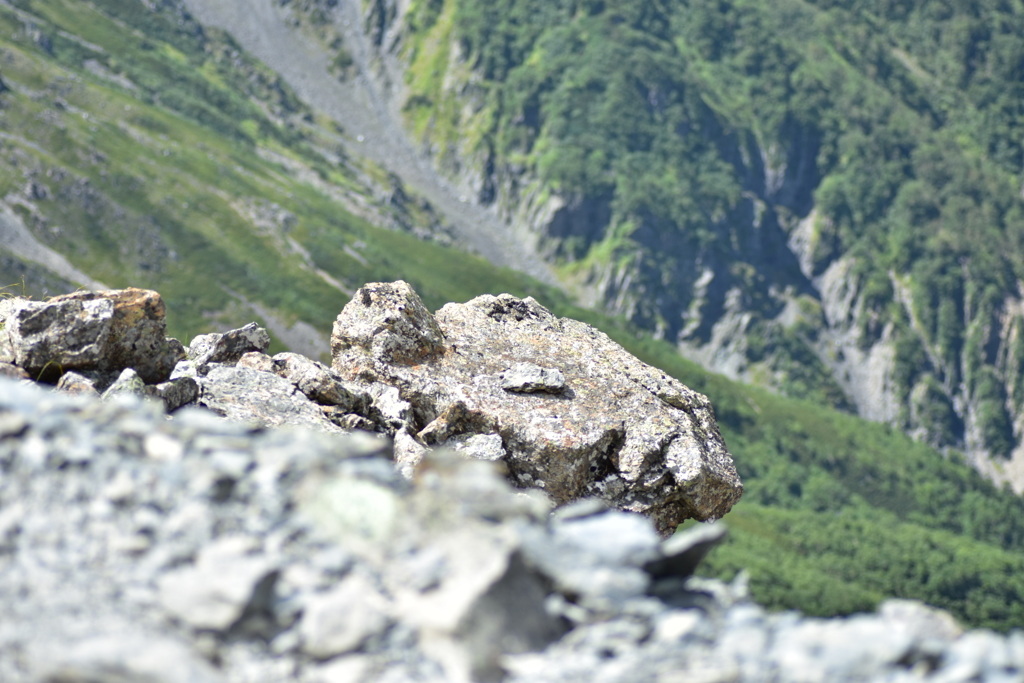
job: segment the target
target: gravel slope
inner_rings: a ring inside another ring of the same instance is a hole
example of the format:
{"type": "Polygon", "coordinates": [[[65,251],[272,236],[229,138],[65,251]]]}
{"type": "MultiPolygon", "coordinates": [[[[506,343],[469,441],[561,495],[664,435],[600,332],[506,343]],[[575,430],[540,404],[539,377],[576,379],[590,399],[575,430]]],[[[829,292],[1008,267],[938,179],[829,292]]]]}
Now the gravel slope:
{"type": "Polygon", "coordinates": [[[367,77],[369,60],[368,41],[362,33],[358,1],[342,0],[336,12],[346,43],[360,71],[358,76],[342,83],[328,72],[329,58],[324,50],[288,25],[285,10],[272,0],[183,0],[186,6],[201,23],[225,29],[248,51],[280,74],[305,102],[341,124],[345,129],[351,153],[364,155],[400,177],[405,184],[426,198],[453,225],[462,244],[498,265],[511,267],[550,284],[558,284],[549,267],[535,254],[514,237],[510,229],[492,213],[459,197],[459,193],[433,170],[429,160],[418,153],[372,78],[367,77]]]}

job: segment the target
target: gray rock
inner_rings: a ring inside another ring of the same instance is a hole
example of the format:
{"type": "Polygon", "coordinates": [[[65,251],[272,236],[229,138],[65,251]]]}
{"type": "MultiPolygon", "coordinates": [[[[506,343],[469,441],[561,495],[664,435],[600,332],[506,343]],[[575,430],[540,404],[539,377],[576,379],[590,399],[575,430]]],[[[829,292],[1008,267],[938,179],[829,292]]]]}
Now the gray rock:
{"type": "Polygon", "coordinates": [[[170,637],[153,634],[133,633],[90,637],[73,644],[59,655],[60,662],[41,677],[42,683],[134,683],[144,681],[148,683],[222,683],[224,680],[209,663],[185,643],[170,637]]]}
{"type": "Polygon", "coordinates": [[[34,377],[57,377],[65,370],[98,367],[106,356],[114,312],[114,302],[105,298],[83,301],[79,299],[59,297],[44,303],[21,298],[2,300],[4,325],[0,332],[0,361],[12,363],[22,368],[34,377]]]}
{"type": "Polygon", "coordinates": [[[712,548],[724,539],[727,531],[724,524],[707,524],[693,527],[683,532],[678,533],[662,542],[657,558],[644,565],[644,569],[655,578],[675,577],[684,578],[693,574],[696,568],[712,548]]]}
{"type": "Polygon", "coordinates": [[[325,417],[319,407],[295,389],[293,384],[275,375],[249,369],[210,363],[207,375],[195,377],[201,393],[198,403],[231,420],[242,421],[261,426],[300,425],[317,428],[323,431],[341,433],[341,429],[325,417]]]}
{"type": "Polygon", "coordinates": [[[364,576],[354,575],[344,580],[326,594],[315,594],[308,597],[300,628],[303,651],[317,659],[324,660],[356,650],[370,638],[381,634],[388,626],[388,602],[364,576]]]}
{"type": "Polygon", "coordinates": [[[267,331],[253,322],[241,328],[222,333],[199,335],[192,340],[186,352],[188,360],[193,361],[198,366],[214,363],[235,364],[244,354],[252,352],[264,352],[269,347],[270,339],[267,331]]]}
{"type": "Polygon", "coordinates": [[[161,400],[169,413],[198,400],[199,395],[199,386],[195,379],[188,377],[177,377],[166,382],[145,387],[145,392],[147,396],[161,400]]]}
{"type": "Polygon", "coordinates": [[[742,486],[718,430],[708,399],[634,358],[605,335],[582,323],[556,317],[532,299],[484,296],[465,304],[449,304],[432,317],[406,282],[370,284],[359,290],[336,320],[332,337],[333,367],[345,380],[379,382],[398,388],[401,399],[412,404],[412,429],[427,444],[462,434],[499,434],[507,452],[505,460],[511,477],[518,485],[542,488],[559,504],[594,495],[621,509],[648,514],[665,534],[686,518],[711,519],[723,516],[742,493],[742,486]],[[509,392],[503,389],[503,375],[518,363],[560,368],[566,387],[561,394],[509,392]]]}
{"type": "Polygon", "coordinates": [[[112,385],[103,392],[102,398],[106,400],[119,395],[128,395],[140,397],[146,396],[146,388],[144,383],[136,371],[130,368],[125,368],[112,385]]]}
{"type": "Polygon", "coordinates": [[[451,438],[444,443],[445,446],[453,449],[457,452],[462,453],[469,457],[494,462],[503,460],[507,454],[499,434],[474,434],[468,435],[464,434],[451,438]]]}
{"type": "Polygon", "coordinates": [[[371,398],[364,390],[353,384],[346,383],[332,370],[323,364],[294,353],[280,353],[273,357],[272,362],[275,373],[291,382],[312,401],[320,404],[339,407],[349,413],[364,413],[368,410],[371,398]]]}
{"type": "Polygon", "coordinates": [[[559,369],[543,368],[532,363],[516,363],[502,374],[502,388],[508,391],[527,393],[543,392],[557,394],[562,392],[565,388],[565,378],[559,369]]]}
{"type": "Polygon", "coordinates": [[[255,540],[244,537],[224,538],[205,548],[200,554],[194,566],[185,567],[166,574],[159,579],[159,597],[161,605],[168,614],[199,630],[226,631],[239,622],[246,610],[265,609],[269,603],[277,573],[275,566],[265,556],[250,554],[254,549],[255,540]]]}
{"type": "Polygon", "coordinates": [[[75,395],[80,395],[99,396],[94,380],[80,373],[73,371],[68,371],[62,375],[56,386],[58,390],[75,395]]]}
{"type": "Polygon", "coordinates": [[[31,379],[31,376],[24,370],[11,363],[4,362],[0,362],[0,376],[10,379],[31,379]]]}
{"type": "Polygon", "coordinates": [[[265,353],[257,351],[252,351],[242,355],[236,364],[236,367],[241,367],[271,373],[275,373],[276,368],[273,359],[265,353]]]}
{"type": "Polygon", "coordinates": [[[561,592],[577,596],[577,601],[585,607],[605,612],[620,606],[623,601],[643,595],[650,584],[650,577],[642,568],[658,555],[659,539],[647,520],[638,514],[615,511],[607,511],[601,514],[573,518],[553,524],[550,534],[534,530],[526,534],[524,548],[525,558],[551,579],[561,592]]]}
{"type": "Polygon", "coordinates": [[[0,361],[14,363],[33,376],[54,381],[65,371],[80,369],[119,372],[126,368],[134,368],[146,383],[165,381],[177,362],[183,355],[181,345],[165,337],[165,307],[158,293],[148,290],[126,289],[98,292],[81,291],[38,302],[23,298],[5,299],[0,306],[0,316],[4,323],[0,330],[0,361]]]}

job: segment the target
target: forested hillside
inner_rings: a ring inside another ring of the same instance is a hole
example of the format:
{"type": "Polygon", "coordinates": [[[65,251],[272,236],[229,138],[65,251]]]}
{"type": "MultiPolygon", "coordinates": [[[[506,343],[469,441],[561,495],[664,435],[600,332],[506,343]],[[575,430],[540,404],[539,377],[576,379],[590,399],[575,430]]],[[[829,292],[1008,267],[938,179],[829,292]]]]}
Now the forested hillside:
{"type": "Polygon", "coordinates": [[[987,474],[1024,487],[1023,453],[1015,457],[1024,423],[1024,383],[1018,382],[1024,350],[1020,280],[1024,273],[1024,202],[1021,198],[1024,128],[1024,7],[1012,2],[837,0],[629,0],[615,3],[583,0],[423,0],[403,14],[388,2],[369,3],[368,26],[386,25],[392,36],[380,49],[399,53],[408,66],[403,101],[409,125],[434,152],[439,167],[477,190],[479,202],[494,203],[513,222],[526,222],[539,234],[539,247],[586,302],[627,318],[712,368],[793,396],[812,398],[892,424],[937,447],[964,447],[987,474]]]}
{"type": "MultiPolygon", "coordinates": [[[[71,266],[110,287],[137,286],[158,289],[167,301],[171,334],[182,338],[256,320],[271,328],[275,349],[294,348],[296,329],[324,337],[352,289],[368,281],[404,279],[412,283],[432,308],[487,292],[535,296],[558,314],[580,318],[603,329],[633,353],[709,395],[746,487],[745,498],[728,517],[731,539],[710,557],[708,568],[725,577],[748,568],[755,597],[769,606],[831,615],[869,608],[883,596],[915,597],[949,609],[965,624],[1008,630],[1024,622],[1024,500],[979,476],[955,452],[946,455],[886,425],[872,424],[812,401],[785,398],[726,379],[678,356],[673,342],[655,338],[632,321],[577,307],[566,294],[447,246],[443,222],[428,203],[404,191],[401,182],[354,154],[336,125],[302,103],[274,72],[251,58],[226,34],[200,26],[172,2],[144,5],[136,0],[21,0],[0,5],[0,222],[13,215],[35,240],[63,255],[71,266]],[[434,235],[432,244],[414,235],[434,235]]],[[[0,243],[0,275],[16,294],[24,287],[37,296],[77,285],[0,243]]],[[[512,117],[476,131],[526,170],[559,133],[540,126],[527,153],[495,132],[533,130],[512,117]]],[[[597,234],[581,236],[578,256],[561,256],[565,272],[639,244],[630,232],[609,242],[597,234]]],[[[597,9],[593,15],[546,3],[549,17],[532,41],[566,17],[617,35],[625,24],[597,9]]],[[[735,181],[716,144],[705,144],[705,166],[679,158],[679,174],[715,170],[726,202],[735,181]]],[[[806,323],[775,327],[765,354],[806,342],[825,328],[806,323]]],[[[471,21],[452,4],[418,5],[410,18],[437,27],[471,21]]],[[[720,126],[737,140],[747,134],[738,122],[724,126],[719,111],[695,95],[692,125],[720,126]]],[[[504,111],[495,100],[515,80],[512,68],[507,79],[477,82],[479,103],[504,111]]],[[[1012,265],[1014,251],[975,241],[961,245],[1012,265]]],[[[804,395],[814,397],[829,373],[793,362],[808,373],[804,395]]],[[[723,232],[707,232],[706,258],[725,259],[723,232]]],[[[489,28],[534,25],[530,14],[516,15],[513,7],[489,28]]],[[[1002,183],[1011,176],[978,153],[972,162],[1002,183]]],[[[620,211],[613,197],[628,174],[606,178],[609,211],[620,211]]],[[[800,311],[821,311],[814,288],[801,290],[800,311]]],[[[892,305],[888,336],[897,335],[906,308],[892,305]]],[[[766,230],[782,209],[766,203],[761,224],[766,230]]],[[[585,99],[572,95],[564,105],[586,114],[585,99]]],[[[532,54],[534,48],[511,41],[508,54],[532,54]]],[[[729,267],[762,278],[750,260],[729,267]]],[[[703,81],[690,74],[686,92],[700,92],[703,81]]],[[[531,126],[552,116],[538,103],[531,126]]],[[[988,364],[999,388],[1005,366],[988,364]]],[[[746,201],[740,189],[736,205],[722,204],[726,216],[746,201]]],[[[553,153],[543,173],[561,174],[553,153]]],[[[977,275],[1008,278],[1015,267],[977,275]]],[[[654,117],[644,104],[630,118],[654,117]]],[[[651,136],[674,140],[651,123],[651,136]]],[[[420,132],[442,129],[427,118],[420,132]]],[[[763,112],[750,104],[749,122],[763,112]]],[[[991,188],[976,197],[985,205],[991,188]]]]}

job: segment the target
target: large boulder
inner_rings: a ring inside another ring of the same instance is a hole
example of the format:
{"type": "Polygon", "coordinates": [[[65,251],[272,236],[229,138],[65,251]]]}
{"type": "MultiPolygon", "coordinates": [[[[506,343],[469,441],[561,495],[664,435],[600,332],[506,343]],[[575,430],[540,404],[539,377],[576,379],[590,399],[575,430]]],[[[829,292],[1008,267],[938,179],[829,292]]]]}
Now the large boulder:
{"type": "Polygon", "coordinates": [[[63,373],[72,370],[85,370],[116,374],[127,368],[133,368],[145,383],[165,382],[178,361],[184,357],[184,348],[175,340],[166,338],[165,307],[162,299],[156,291],[130,288],[121,290],[76,292],[41,301],[20,297],[0,300],[0,362],[11,363],[23,369],[33,377],[54,381],[63,373]]]}
{"type": "Polygon", "coordinates": [[[723,516],[742,495],[742,485],[717,427],[709,400],[658,370],[639,361],[605,335],[585,323],[557,317],[533,299],[484,295],[464,304],[449,304],[433,316],[406,282],[368,284],[358,291],[336,320],[332,336],[333,369],[344,379],[393,385],[412,406],[416,440],[428,446],[463,442],[471,435],[500,435],[509,475],[520,486],[541,488],[559,505],[594,495],[616,508],[648,514],[664,534],[686,519],[710,520],[723,516]]]}

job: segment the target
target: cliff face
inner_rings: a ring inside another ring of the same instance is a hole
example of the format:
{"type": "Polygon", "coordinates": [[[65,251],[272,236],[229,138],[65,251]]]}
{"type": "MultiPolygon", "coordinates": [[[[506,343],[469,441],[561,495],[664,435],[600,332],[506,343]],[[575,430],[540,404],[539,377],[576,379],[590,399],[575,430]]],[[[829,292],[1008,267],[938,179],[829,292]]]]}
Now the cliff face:
{"type": "MultiPolygon", "coordinates": [[[[727,28],[701,24],[704,9],[621,9],[572,14],[523,2],[467,3],[454,0],[422,4],[380,0],[364,5],[363,22],[376,52],[374,76],[437,166],[463,193],[497,214],[551,265],[580,302],[627,318],[715,371],[793,396],[812,398],[900,428],[933,446],[965,450],[975,466],[992,478],[1024,491],[1024,387],[1019,388],[1021,312],[1015,237],[1021,230],[1021,201],[1008,184],[1016,168],[1008,156],[979,159],[948,122],[983,107],[966,84],[941,81],[942,62],[919,64],[905,44],[937,60],[937,47],[905,32],[906,16],[873,38],[843,38],[837,22],[861,26],[871,18],[857,9],[788,8],[792,27],[767,19],[756,6],[706,14],[727,28]],[[741,22],[776,27],[757,59],[779,58],[778,64],[742,62],[741,22]],[[723,33],[721,50],[701,47],[700,31],[723,33]],[[840,46],[834,55],[823,51],[831,38],[840,46]],[[770,91],[774,78],[784,79],[781,92],[770,91]],[[790,40],[807,37],[806,50],[790,40]]],[[[981,144],[989,133],[980,125],[967,133],[981,144]]]]}

